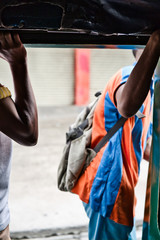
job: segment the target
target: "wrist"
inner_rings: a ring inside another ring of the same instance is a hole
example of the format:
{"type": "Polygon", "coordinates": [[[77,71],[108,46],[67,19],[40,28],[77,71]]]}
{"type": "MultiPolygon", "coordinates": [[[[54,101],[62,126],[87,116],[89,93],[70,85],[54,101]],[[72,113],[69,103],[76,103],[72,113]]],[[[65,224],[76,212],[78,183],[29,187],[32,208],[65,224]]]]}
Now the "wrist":
{"type": "Polygon", "coordinates": [[[156,47],[160,54],[160,30],[159,30],[157,31],[156,31],[151,35],[150,40],[152,43],[154,47],[156,47]]]}
{"type": "Polygon", "coordinates": [[[18,65],[16,66],[21,65],[22,65],[26,64],[27,58],[27,53],[25,48],[23,47],[19,48],[17,49],[19,50],[11,51],[10,57],[8,59],[9,64],[12,66],[13,65],[18,65]]]}
{"type": "Polygon", "coordinates": [[[21,59],[17,60],[18,59],[10,61],[9,64],[11,68],[18,67],[22,67],[27,65],[27,62],[25,57],[24,59],[19,60],[21,59]]]}

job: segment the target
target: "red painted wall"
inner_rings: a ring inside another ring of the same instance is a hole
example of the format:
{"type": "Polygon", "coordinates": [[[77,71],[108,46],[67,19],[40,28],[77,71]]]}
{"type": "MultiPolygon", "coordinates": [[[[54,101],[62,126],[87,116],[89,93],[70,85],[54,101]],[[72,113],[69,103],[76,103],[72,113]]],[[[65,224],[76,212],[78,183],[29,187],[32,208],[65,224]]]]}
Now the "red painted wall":
{"type": "Polygon", "coordinates": [[[89,100],[90,79],[90,50],[88,49],[75,49],[75,104],[78,105],[84,105],[88,104],[89,100]]]}

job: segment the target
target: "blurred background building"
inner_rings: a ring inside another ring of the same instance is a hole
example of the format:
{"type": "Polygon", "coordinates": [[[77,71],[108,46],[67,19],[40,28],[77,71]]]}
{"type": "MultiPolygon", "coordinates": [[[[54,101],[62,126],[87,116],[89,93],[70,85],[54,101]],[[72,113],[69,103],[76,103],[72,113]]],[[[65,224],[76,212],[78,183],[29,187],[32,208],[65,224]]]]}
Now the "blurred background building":
{"type": "MultiPolygon", "coordinates": [[[[58,234],[81,232],[85,231],[85,235],[87,240],[87,227],[88,219],[83,209],[82,203],[76,195],[69,193],[60,192],[57,187],[57,170],[62,154],[63,149],[65,142],[65,134],[70,124],[72,124],[82,107],[93,99],[95,92],[102,90],[112,75],[123,66],[131,64],[135,61],[131,50],[121,49],[100,49],[80,50],[65,48],[27,48],[29,72],[35,95],[37,102],[39,114],[39,137],[38,144],[33,147],[25,147],[13,142],[13,154],[9,203],[11,211],[11,222],[10,227],[13,238],[39,237],[52,236],[58,234]]],[[[139,183],[136,190],[138,199],[137,206],[137,217],[140,227],[142,225],[148,164],[143,161],[141,174],[139,183]]],[[[0,82],[8,87],[14,95],[12,80],[10,70],[8,64],[2,60],[0,62],[0,82]]],[[[75,237],[66,239],[80,239],[75,237]]]]}
{"type": "MultiPolygon", "coordinates": [[[[29,71],[37,102],[38,106],[56,106],[71,105],[75,103],[76,74],[76,50],[68,48],[27,48],[28,53],[28,57],[29,71]]],[[[88,50],[79,50],[82,51],[89,51],[89,87],[88,89],[89,99],[90,102],[94,97],[95,92],[103,90],[106,83],[113,74],[122,67],[129,64],[133,64],[134,60],[131,50],[123,49],[92,49],[88,50]]],[[[4,62],[0,61],[0,71],[1,73],[0,80],[2,84],[6,84],[12,90],[12,82],[10,77],[10,73],[8,69],[8,65],[4,62]]]]}

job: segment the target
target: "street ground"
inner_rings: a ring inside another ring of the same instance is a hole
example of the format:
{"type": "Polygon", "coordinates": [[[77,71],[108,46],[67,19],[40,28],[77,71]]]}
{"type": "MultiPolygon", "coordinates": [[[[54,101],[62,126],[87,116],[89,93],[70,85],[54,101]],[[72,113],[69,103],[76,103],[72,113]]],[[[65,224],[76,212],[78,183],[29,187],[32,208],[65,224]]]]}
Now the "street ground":
{"type": "MultiPolygon", "coordinates": [[[[20,146],[14,142],[13,147],[13,155],[9,202],[11,213],[11,221],[10,228],[12,238],[26,239],[25,238],[41,240],[43,239],[52,240],[74,239],[87,240],[87,228],[88,220],[82,206],[81,202],[77,196],[70,193],[62,192],[57,189],[57,169],[62,153],[65,142],[65,133],[68,129],[68,127],[75,119],[75,118],[82,108],[83,107],[69,106],[62,107],[43,107],[39,108],[39,139],[38,144],[34,147],[28,147],[20,146]]],[[[143,161],[141,168],[142,169],[139,183],[136,190],[138,199],[137,209],[136,209],[138,224],[138,239],[141,239],[141,225],[143,217],[147,172],[148,164],[143,161]]]]}

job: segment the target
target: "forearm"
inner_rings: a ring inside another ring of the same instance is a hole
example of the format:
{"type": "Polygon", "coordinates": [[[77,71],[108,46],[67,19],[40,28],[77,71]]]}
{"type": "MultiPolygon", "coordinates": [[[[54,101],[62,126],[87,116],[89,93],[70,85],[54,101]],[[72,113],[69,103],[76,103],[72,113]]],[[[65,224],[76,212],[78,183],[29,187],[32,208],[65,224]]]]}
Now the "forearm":
{"type": "Polygon", "coordinates": [[[20,63],[15,62],[12,64],[10,64],[11,72],[12,72],[13,80],[15,91],[15,105],[19,116],[22,121],[26,127],[27,131],[32,134],[36,136],[33,137],[37,137],[38,133],[37,118],[37,110],[36,103],[35,99],[30,80],[27,67],[27,63],[25,59],[25,61],[20,63]]]}

